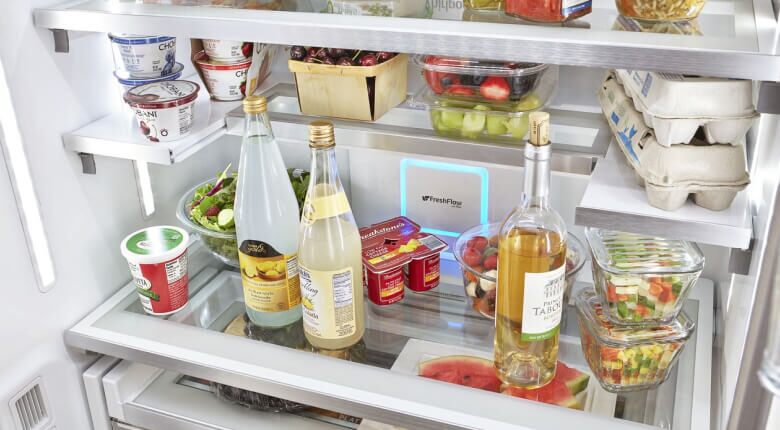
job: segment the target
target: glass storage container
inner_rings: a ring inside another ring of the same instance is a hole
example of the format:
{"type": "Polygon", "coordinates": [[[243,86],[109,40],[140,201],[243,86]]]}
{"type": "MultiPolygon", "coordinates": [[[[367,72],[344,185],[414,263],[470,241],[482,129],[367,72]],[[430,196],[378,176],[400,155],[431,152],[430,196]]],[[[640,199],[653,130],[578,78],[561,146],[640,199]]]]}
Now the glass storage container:
{"type": "Polygon", "coordinates": [[[693,243],[598,229],[588,228],[585,233],[592,255],[594,286],[605,309],[606,315],[614,324],[633,325],[662,324],[671,323],[679,313],[686,298],[699,276],[704,265],[704,257],[698,247],[693,243]]]}
{"type": "Polygon", "coordinates": [[[650,21],[675,21],[688,20],[697,18],[705,4],[706,0],[615,0],[618,11],[622,15],[633,18],[650,21]]]}
{"type": "Polygon", "coordinates": [[[465,0],[464,5],[465,9],[478,10],[501,10],[504,0],[465,0]]]}
{"type": "Polygon", "coordinates": [[[221,261],[229,265],[237,268],[239,267],[238,254],[238,248],[235,230],[229,231],[217,231],[208,229],[193,221],[189,216],[194,195],[197,190],[207,184],[216,182],[213,178],[197,185],[185,193],[179,201],[176,212],[176,215],[178,219],[192,235],[200,237],[206,247],[212,255],[221,261]]]}
{"type": "Polygon", "coordinates": [[[684,313],[680,313],[671,324],[648,327],[615,326],[605,317],[601,303],[592,291],[583,290],[575,297],[583,353],[593,373],[605,390],[616,393],[649,389],[658,386],[668,378],[684,345],[693,332],[695,325],[684,313]]]}

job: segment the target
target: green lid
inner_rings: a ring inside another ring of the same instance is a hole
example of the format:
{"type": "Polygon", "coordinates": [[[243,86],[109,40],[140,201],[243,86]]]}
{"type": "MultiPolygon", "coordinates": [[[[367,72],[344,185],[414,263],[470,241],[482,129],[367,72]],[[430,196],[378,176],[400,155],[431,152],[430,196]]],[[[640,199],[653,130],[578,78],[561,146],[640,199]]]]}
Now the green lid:
{"type": "Polygon", "coordinates": [[[128,236],[122,243],[122,251],[126,258],[130,255],[139,256],[162,256],[186,248],[189,240],[188,234],[183,230],[179,228],[170,226],[154,226],[137,231],[128,236]]]}

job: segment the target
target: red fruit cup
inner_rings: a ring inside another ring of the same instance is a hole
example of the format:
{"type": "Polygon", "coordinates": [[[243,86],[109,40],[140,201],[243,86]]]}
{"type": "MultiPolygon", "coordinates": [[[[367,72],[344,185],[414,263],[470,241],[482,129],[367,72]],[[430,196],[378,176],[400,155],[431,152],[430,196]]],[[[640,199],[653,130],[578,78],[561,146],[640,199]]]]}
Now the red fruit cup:
{"type": "Polygon", "coordinates": [[[418,233],[415,238],[423,245],[413,253],[412,261],[406,267],[404,271],[407,281],[408,289],[418,292],[424,292],[435,288],[439,285],[440,277],[440,255],[443,250],[447,248],[447,245],[434,236],[426,233],[418,233]]]}
{"type": "Polygon", "coordinates": [[[153,315],[166,315],[174,313],[184,307],[188,301],[187,247],[189,243],[189,234],[181,228],[170,226],[156,226],[139,230],[127,236],[121,243],[121,253],[127,260],[142,305],[146,312],[153,315]]]}

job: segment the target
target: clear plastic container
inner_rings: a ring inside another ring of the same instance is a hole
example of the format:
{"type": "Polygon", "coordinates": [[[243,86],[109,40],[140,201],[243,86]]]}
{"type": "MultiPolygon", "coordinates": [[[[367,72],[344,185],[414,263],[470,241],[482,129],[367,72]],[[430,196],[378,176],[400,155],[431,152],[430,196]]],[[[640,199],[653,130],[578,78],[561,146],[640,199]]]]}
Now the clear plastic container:
{"type": "Polygon", "coordinates": [[[477,10],[501,10],[503,6],[504,0],[464,0],[464,6],[466,9],[477,10]]]}
{"type": "Polygon", "coordinates": [[[670,374],[683,347],[693,332],[695,325],[683,312],[670,324],[643,328],[639,327],[616,326],[606,319],[600,301],[592,291],[583,290],[575,298],[580,330],[582,350],[590,368],[605,390],[615,393],[642,390],[653,388],[664,382],[670,374]]]}
{"type": "MultiPolygon", "coordinates": [[[[488,105],[471,102],[438,100],[434,97],[425,97],[425,103],[430,115],[433,130],[439,135],[451,138],[464,138],[474,140],[486,140],[490,141],[503,140],[519,143],[526,139],[529,129],[529,121],[528,114],[540,107],[527,111],[504,111],[492,108],[488,105]]],[[[534,103],[527,106],[536,106],[534,103]]]]}
{"type": "Polygon", "coordinates": [[[416,64],[421,68],[427,85],[435,95],[445,100],[472,101],[489,104],[504,111],[532,110],[517,107],[531,104],[541,106],[546,105],[553,94],[558,82],[558,68],[552,65],[522,62],[506,62],[423,55],[414,57],[416,64]]]}
{"type": "Polygon", "coordinates": [[[707,0],[615,0],[618,11],[622,15],[633,18],[650,21],[674,21],[689,20],[698,17],[707,0]]]}
{"type": "Polygon", "coordinates": [[[692,287],[696,282],[704,265],[704,256],[694,243],[591,228],[586,231],[586,238],[590,247],[592,257],[594,286],[606,310],[606,316],[616,324],[629,325],[670,324],[678,315],[692,287]]]}
{"type": "MultiPolygon", "coordinates": [[[[498,235],[501,228],[501,223],[495,223],[475,226],[461,234],[455,243],[454,252],[455,257],[461,266],[465,291],[473,309],[484,316],[493,319],[495,315],[495,303],[498,250],[498,235]],[[476,254],[466,249],[473,248],[478,250],[476,254]]],[[[572,288],[578,274],[587,259],[585,247],[581,240],[569,233],[567,239],[566,276],[566,290],[564,294],[564,303],[568,303],[572,288]]]]}

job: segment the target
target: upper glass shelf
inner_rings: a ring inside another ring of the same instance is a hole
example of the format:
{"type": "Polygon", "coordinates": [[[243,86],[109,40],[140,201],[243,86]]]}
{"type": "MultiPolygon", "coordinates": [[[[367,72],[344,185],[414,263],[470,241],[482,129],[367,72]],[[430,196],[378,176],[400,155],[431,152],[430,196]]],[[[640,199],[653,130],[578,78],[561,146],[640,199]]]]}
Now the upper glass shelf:
{"type": "Polygon", "coordinates": [[[699,18],[689,22],[649,24],[620,17],[612,0],[593,0],[593,13],[563,25],[538,25],[510,17],[500,12],[480,12],[464,9],[463,1],[441,0],[386,0],[335,2],[324,0],[155,0],[119,1],[115,0],[77,0],[62,5],[34,11],[37,26],[53,29],[143,34],[182,34],[194,37],[253,41],[290,45],[294,44],[458,56],[511,61],[528,61],[610,68],[628,68],[775,81],[780,74],[780,58],[774,55],[777,26],[770,0],[709,0],[699,18]],[[348,14],[327,13],[329,3],[361,4],[368,7],[350,9],[348,14]]]}

